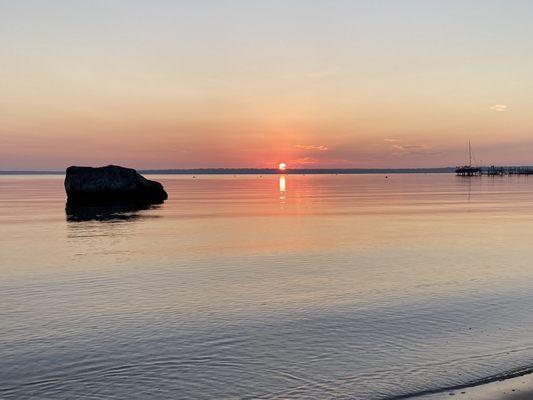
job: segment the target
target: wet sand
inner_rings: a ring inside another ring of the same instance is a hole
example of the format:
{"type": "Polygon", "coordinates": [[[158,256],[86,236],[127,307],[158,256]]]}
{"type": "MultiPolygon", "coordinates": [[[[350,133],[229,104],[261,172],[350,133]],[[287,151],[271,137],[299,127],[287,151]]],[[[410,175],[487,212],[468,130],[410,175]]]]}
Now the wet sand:
{"type": "Polygon", "coordinates": [[[419,398],[424,400],[434,399],[455,398],[463,400],[533,400],[533,373],[525,375],[472,387],[459,389],[421,397],[419,398]]]}

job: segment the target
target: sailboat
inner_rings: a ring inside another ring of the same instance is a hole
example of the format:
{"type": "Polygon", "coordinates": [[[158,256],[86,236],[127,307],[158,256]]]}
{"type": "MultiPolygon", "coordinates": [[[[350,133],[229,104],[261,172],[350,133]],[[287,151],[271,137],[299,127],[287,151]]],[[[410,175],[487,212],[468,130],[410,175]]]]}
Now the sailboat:
{"type": "Polygon", "coordinates": [[[467,165],[456,167],[455,171],[457,175],[464,176],[472,176],[481,175],[482,171],[480,167],[476,167],[472,166],[472,152],[471,143],[469,139],[468,150],[469,156],[469,160],[468,165],[467,165]]]}

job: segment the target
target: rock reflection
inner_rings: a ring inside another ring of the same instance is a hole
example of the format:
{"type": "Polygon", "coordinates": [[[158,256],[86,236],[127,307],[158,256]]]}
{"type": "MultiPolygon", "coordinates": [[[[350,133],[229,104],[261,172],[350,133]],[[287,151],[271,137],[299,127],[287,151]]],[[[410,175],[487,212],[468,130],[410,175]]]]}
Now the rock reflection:
{"type": "Polygon", "coordinates": [[[66,218],[68,222],[84,222],[91,221],[114,222],[120,222],[137,220],[145,216],[141,211],[157,209],[161,205],[147,204],[125,204],[102,206],[84,206],[74,205],[67,203],[66,206],[66,218]]]}

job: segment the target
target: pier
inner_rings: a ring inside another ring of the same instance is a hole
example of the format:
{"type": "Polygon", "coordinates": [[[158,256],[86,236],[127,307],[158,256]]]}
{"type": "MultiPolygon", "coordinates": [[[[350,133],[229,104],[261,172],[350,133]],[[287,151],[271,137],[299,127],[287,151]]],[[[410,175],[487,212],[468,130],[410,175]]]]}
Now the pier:
{"type": "Polygon", "coordinates": [[[471,143],[469,140],[468,145],[468,164],[456,167],[455,172],[457,176],[466,176],[468,177],[485,175],[492,176],[517,175],[533,175],[533,166],[523,166],[519,167],[515,166],[495,166],[493,165],[485,167],[481,166],[472,166],[473,156],[471,143]]]}
{"type": "Polygon", "coordinates": [[[482,175],[482,169],[478,167],[473,167],[469,165],[467,166],[457,167],[455,171],[457,176],[475,176],[482,175]]]}
{"type": "Polygon", "coordinates": [[[502,167],[494,166],[482,167],[464,166],[456,167],[455,172],[457,176],[479,176],[483,175],[492,176],[517,175],[533,175],[533,167],[526,166],[522,167],[502,167]]]}

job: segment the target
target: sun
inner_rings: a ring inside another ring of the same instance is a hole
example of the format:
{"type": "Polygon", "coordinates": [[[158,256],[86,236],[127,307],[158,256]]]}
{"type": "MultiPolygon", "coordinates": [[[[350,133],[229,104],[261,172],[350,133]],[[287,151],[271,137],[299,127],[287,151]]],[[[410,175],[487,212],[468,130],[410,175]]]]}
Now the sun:
{"type": "Polygon", "coordinates": [[[287,167],[286,163],[282,162],[280,164],[279,162],[278,168],[280,171],[284,171],[288,168],[287,167]]]}

